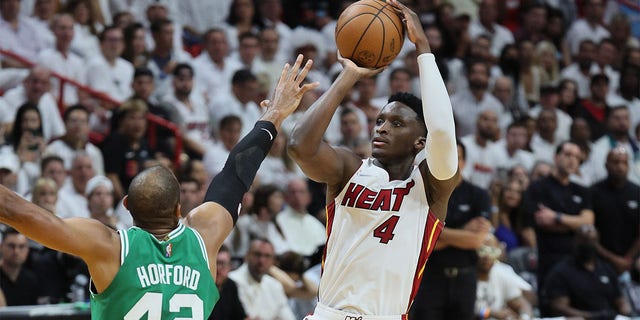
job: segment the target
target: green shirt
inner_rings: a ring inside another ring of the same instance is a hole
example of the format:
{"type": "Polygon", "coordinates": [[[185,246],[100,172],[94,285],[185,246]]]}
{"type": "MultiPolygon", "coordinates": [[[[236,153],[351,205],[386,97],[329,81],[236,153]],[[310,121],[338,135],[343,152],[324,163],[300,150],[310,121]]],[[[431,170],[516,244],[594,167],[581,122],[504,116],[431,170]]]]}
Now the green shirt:
{"type": "Polygon", "coordinates": [[[137,227],[119,231],[121,243],[121,267],[110,285],[100,294],[91,293],[91,312],[93,320],[110,319],[136,320],[140,319],[153,320],[186,319],[207,319],[220,296],[209,269],[209,264],[203,240],[195,230],[181,224],[161,241],[149,233],[137,227]]]}

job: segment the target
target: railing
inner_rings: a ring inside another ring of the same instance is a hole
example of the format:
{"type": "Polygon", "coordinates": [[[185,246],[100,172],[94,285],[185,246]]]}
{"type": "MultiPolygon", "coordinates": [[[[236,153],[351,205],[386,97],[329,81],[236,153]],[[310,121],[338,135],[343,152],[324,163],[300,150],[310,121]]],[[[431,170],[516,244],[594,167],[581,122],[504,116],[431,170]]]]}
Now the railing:
{"type": "MultiPolygon", "coordinates": [[[[148,132],[149,140],[149,144],[154,148],[157,144],[157,126],[163,127],[171,131],[175,138],[175,146],[173,162],[176,168],[179,168],[183,144],[183,138],[180,129],[173,123],[167,120],[152,114],[148,112],[147,117],[149,124],[148,132]]],[[[114,99],[105,93],[92,88],[51,70],[51,75],[59,80],[60,84],[59,86],[58,107],[61,114],[63,113],[65,108],[64,103],[64,89],[65,85],[71,85],[88,94],[92,97],[113,106],[118,106],[122,103],[114,99]]],[[[36,64],[21,56],[9,50],[0,49],[0,55],[8,57],[21,63],[26,66],[31,67],[35,66],[36,64]]],[[[100,141],[105,137],[97,132],[92,132],[90,136],[93,142],[100,141]]]]}

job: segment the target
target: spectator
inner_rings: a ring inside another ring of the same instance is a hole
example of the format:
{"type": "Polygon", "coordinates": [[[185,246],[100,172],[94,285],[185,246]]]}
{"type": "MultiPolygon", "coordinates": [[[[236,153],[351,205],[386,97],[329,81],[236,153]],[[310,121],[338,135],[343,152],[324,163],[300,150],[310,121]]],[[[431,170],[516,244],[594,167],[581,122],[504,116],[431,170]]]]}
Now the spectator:
{"type": "Polygon", "coordinates": [[[243,129],[241,137],[245,136],[251,129],[248,124],[253,123],[260,117],[261,110],[255,101],[257,97],[258,83],[256,76],[249,70],[243,69],[235,72],[231,81],[232,85],[231,89],[227,91],[223,91],[210,102],[209,110],[213,123],[219,123],[223,116],[233,114],[241,118],[243,125],[243,129]]]}
{"type": "Polygon", "coordinates": [[[620,82],[620,86],[618,91],[611,100],[611,104],[614,106],[621,105],[626,105],[630,114],[630,129],[629,134],[633,136],[633,131],[640,122],[640,68],[634,67],[628,67],[621,70],[620,82]]]}
{"type": "Polygon", "coordinates": [[[301,255],[292,251],[288,251],[278,257],[278,267],[274,266],[269,269],[269,274],[278,280],[283,286],[286,294],[289,299],[289,305],[295,315],[295,319],[303,319],[308,315],[312,314],[318,302],[318,281],[307,275],[305,271],[306,267],[305,258],[301,255]]]}
{"type": "Polygon", "coordinates": [[[32,197],[31,201],[35,204],[56,215],[56,206],[58,199],[58,192],[59,188],[54,180],[47,178],[39,178],[34,185],[32,193],[32,197]]]}
{"type": "Polygon", "coordinates": [[[104,24],[104,17],[97,12],[95,3],[90,0],[72,0],[67,2],[64,11],[72,15],[75,21],[74,32],[74,40],[71,45],[72,50],[76,52],[87,61],[100,53],[100,46],[96,38],[103,30],[104,24]]]}
{"type": "Polygon", "coordinates": [[[64,160],[60,157],[56,155],[47,155],[42,158],[40,163],[41,171],[41,178],[49,178],[53,180],[56,184],[57,188],[60,189],[64,184],[66,180],[67,176],[67,170],[64,165],[64,160]]]}
{"type": "MultiPolygon", "coordinates": [[[[39,29],[36,21],[29,17],[20,15],[21,4],[21,0],[2,0],[0,3],[0,38],[2,41],[0,48],[9,50],[25,58],[30,61],[36,61],[37,53],[46,47],[45,39],[42,38],[42,34],[38,32],[39,29]]],[[[2,57],[2,61],[3,67],[27,67],[17,61],[2,57]]]]}
{"type": "Polygon", "coordinates": [[[534,244],[527,241],[536,236],[532,234],[524,234],[522,226],[523,220],[521,208],[522,200],[522,195],[524,190],[522,184],[516,180],[512,179],[505,183],[504,187],[499,192],[497,207],[498,211],[495,215],[494,225],[495,229],[495,237],[501,242],[505,244],[505,248],[508,252],[522,245],[531,246],[534,244]]]}
{"type": "Polygon", "coordinates": [[[464,167],[462,174],[465,180],[481,188],[487,189],[496,174],[498,163],[494,153],[495,145],[494,141],[499,134],[499,129],[497,123],[497,116],[495,111],[491,110],[486,110],[479,113],[476,123],[476,128],[475,133],[463,137],[461,140],[465,147],[466,156],[465,163],[470,164],[464,167]]]}
{"type": "Polygon", "coordinates": [[[250,0],[233,0],[229,8],[229,14],[225,20],[226,24],[225,27],[231,50],[234,51],[238,49],[240,40],[240,36],[246,33],[257,33],[260,29],[260,24],[258,15],[256,13],[254,2],[250,0]]]}
{"type": "Polygon", "coordinates": [[[287,302],[287,298],[281,284],[276,280],[267,274],[269,268],[273,265],[275,257],[274,247],[268,240],[262,239],[254,239],[251,243],[245,258],[245,263],[241,265],[238,269],[229,273],[229,278],[237,283],[240,300],[249,318],[257,318],[265,320],[293,320],[295,318],[287,302]]]}
{"type": "Polygon", "coordinates": [[[105,172],[107,176],[112,182],[114,186],[114,194],[117,199],[121,199],[124,195],[131,181],[137,174],[143,170],[146,161],[153,159],[153,153],[145,138],[146,127],[147,125],[146,115],[148,111],[146,104],[142,101],[138,100],[130,100],[122,105],[116,112],[116,119],[114,129],[110,135],[102,142],[101,149],[103,154],[105,166],[105,172]]]}
{"type": "MultiPolygon", "coordinates": [[[[491,225],[488,219],[490,214],[491,204],[488,193],[466,181],[463,179],[451,195],[448,206],[446,224],[434,249],[429,259],[429,266],[425,269],[421,284],[411,309],[409,318],[420,319],[473,319],[477,279],[476,270],[478,259],[476,252],[489,232],[491,225]]],[[[464,145],[458,141],[458,157],[459,171],[462,171],[465,165],[466,152],[464,145]]]]}
{"type": "MultiPolygon", "coordinates": [[[[379,109],[380,109],[386,105],[390,96],[397,93],[404,92],[413,93],[412,86],[412,82],[415,80],[412,75],[411,71],[407,69],[402,67],[398,67],[391,70],[389,74],[388,85],[390,87],[386,90],[390,93],[387,95],[376,98],[373,99],[371,103],[379,109]]],[[[379,76],[378,79],[378,83],[383,78],[379,76]]]]}
{"type": "Polygon", "coordinates": [[[582,41],[586,39],[593,41],[595,43],[599,43],[603,38],[608,38],[610,34],[603,24],[605,1],[603,0],[586,0],[583,4],[584,17],[577,20],[573,23],[567,32],[566,39],[570,46],[572,55],[578,53],[580,49],[579,46],[582,41]]]}
{"type": "MultiPolygon", "coordinates": [[[[204,96],[199,92],[193,90],[194,84],[194,71],[191,65],[182,63],[175,66],[173,70],[173,91],[164,97],[163,102],[172,107],[172,122],[178,125],[182,130],[185,147],[185,151],[190,155],[196,158],[202,158],[206,152],[207,147],[212,143],[211,130],[209,123],[209,111],[204,100],[204,96]]],[[[225,159],[221,155],[221,159],[225,159]]]]}
{"type": "Polygon", "coordinates": [[[193,66],[196,71],[196,83],[201,84],[201,88],[206,94],[209,101],[218,95],[231,91],[232,78],[235,72],[243,68],[240,64],[228,58],[229,50],[228,41],[225,32],[221,29],[210,29],[202,36],[203,42],[203,52],[193,61],[193,66]]]}
{"type": "MultiPolygon", "coordinates": [[[[84,62],[81,57],[71,51],[71,44],[74,37],[74,21],[72,16],[68,14],[62,14],[54,17],[51,23],[51,30],[55,36],[55,43],[53,48],[48,48],[43,50],[38,53],[38,64],[46,67],[57,73],[77,82],[83,85],[85,76],[84,71],[84,62]]],[[[63,91],[63,98],[62,103],[66,106],[75,104],[79,102],[79,92],[76,86],[69,84],[65,84],[63,91]]],[[[53,79],[50,91],[59,102],[60,97],[60,81],[57,79],[53,79]]]]}
{"type": "Polygon", "coordinates": [[[610,90],[611,93],[617,92],[620,82],[620,72],[613,68],[620,68],[621,62],[621,57],[619,50],[611,39],[605,38],[598,43],[595,58],[591,70],[591,74],[604,74],[609,78],[610,90]]]}
{"type": "Polygon", "coordinates": [[[80,217],[89,218],[90,216],[87,201],[86,190],[89,180],[95,176],[95,171],[93,166],[92,159],[87,153],[79,153],[73,158],[71,167],[69,171],[70,181],[61,187],[59,194],[59,199],[56,212],[61,218],[80,217]]]}
{"type": "Polygon", "coordinates": [[[203,157],[203,163],[209,176],[213,177],[219,173],[222,169],[226,160],[225,160],[233,146],[239,141],[242,130],[242,120],[237,115],[227,115],[220,120],[218,136],[218,141],[207,149],[203,157]]]}
{"type": "Polygon", "coordinates": [[[277,32],[274,28],[264,28],[259,32],[260,48],[259,54],[256,58],[254,64],[255,66],[254,71],[258,74],[264,74],[268,75],[269,82],[272,86],[276,84],[280,76],[281,71],[281,67],[287,60],[284,55],[279,53],[279,49],[282,41],[277,32]]]}
{"type": "Polygon", "coordinates": [[[147,65],[149,58],[145,43],[146,31],[143,25],[136,22],[123,29],[124,43],[124,48],[121,57],[132,64],[134,68],[142,67],[147,65]]]}
{"type": "Polygon", "coordinates": [[[526,150],[527,145],[527,130],[525,124],[522,122],[514,122],[508,126],[505,136],[504,141],[500,141],[494,145],[492,153],[492,158],[497,162],[496,167],[498,174],[507,172],[518,166],[523,167],[527,173],[532,170],[535,160],[534,155],[530,152],[526,150]]]}
{"type": "Polygon", "coordinates": [[[590,319],[610,319],[615,318],[617,314],[630,315],[631,309],[619,286],[616,273],[610,265],[600,259],[597,254],[598,233],[593,225],[587,224],[580,228],[572,242],[571,256],[559,262],[551,271],[542,290],[549,299],[553,315],[569,317],[580,317],[590,319]]]}
{"type": "Polygon", "coordinates": [[[250,215],[239,216],[236,228],[229,237],[231,244],[230,248],[235,256],[242,256],[246,254],[253,239],[260,238],[268,240],[276,254],[281,254],[289,250],[288,243],[286,242],[282,228],[276,222],[276,216],[281,210],[284,204],[284,197],[281,190],[274,185],[262,184],[255,189],[254,196],[254,200],[250,215]]]}
{"type": "Polygon", "coordinates": [[[344,108],[340,113],[340,128],[341,138],[338,142],[338,145],[353,149],[360,138],[362,138],[362,134],[363,129],[361,125],[360,120],[357,113],[353,109],[349,108],[344,108]]]}
{"type": "Polygon", "coordinates": [[[494,0],[484,0],[480,2],[478,14],[479,19],[471,23],[469,27],[469,35],[474,38],[481,34],[486,34],[492,39],[491,44],[491,54],[496,57],[499,56],[505,44],[514,43],[514,37],[510,30],[501,25],[497,24],[497,20],[499,13],[498,3],[494,0]]]}
{"type": "Polygon", "coordinates": [[[311,201],[311,196],[309,192],[306,180],[299,178],[294,178],[288,183],[285,195],[286,205],[284,209],[276,215],[275,221],[280,230],[282,231],[289,248],[294,252],[302,256],[309,256],[315,253],[319,247],[325,244],[326,238],[326,230],[322,223],[315,218],[306,210],[311,201]]]}
{"type": "Polygon", "coordinates": [[[522,9],[522,23],[519,29],[514,32],[514,37],[517,43],[527,40],[536,43],[546,38],[544,31],[547,24],[547,14],[548,16],[547,8],[543,3],[537,2],[533,2],[522,9]]]}
{"type": "Polygon", "coordinates": [[[8,91],[4,95],[1,99],[7,104],[7,109],[0,111],[0,121],[5,127],[6,132],[10,131],[15,119],[16,113],[19,107],[26,103],[34,104],[42,115],[46,113],[47,117],[42,118],[43,137],[45,142],[62,135],[65,133],[64,125],[60,116],[55,100],[52,95],[48,92],[50,88],[50,73],[47,69],[40,67],[34,67],[23,81],[22,85],[8,91]]]}
{"type": "Polygon", "coordinates": [[[72,161],[78,153],[84,153],[88,154],[95,170],[96,174],[103,175],[104,171],[103,157],[100,149],[89,141],[89,120],[90,112],[84,105],[75,105],[66,109],[64,115],[65,130],[66,132],[60,139],[53,141],[45,148],[44,154],[51,154],[56,155],[64,159],[65,163],[65,167],[68,171],[71,167],[72,161]]]}
{"type": "Polygon", "coordinates": [[[628,159],[628,179],[635,184],[640,184],[640,143],[638,142],[629,135],[630,125],[630,114],[629,109],[625,106],[620,106],[607,109],[606,126],[606,131],[604,135],[593,143],[591,155],[591,160],[593,163],[593,181],[604,179],[607,175],[606,164],[607,155],[609,151],[618,147],[624,148],[629,156],[628,159]]]}
{"type": "Polygon", "coordinates": [[[599,243],[597,247],[599,255],[613,266],[619,274],[631,270],[633,258],[638,255],[640,239],[638,227],[640,223],[640,215],[638,215],[638,204],[640,204],[640,186],[628,180],[627,174],[630,169],[628,159],[630,155],[626,149],[618,147],[609,151],[606,160],[607,178],[598,182],[591,187],[591,191],[595,221],[595,226],[600,236],[599,243]]]}
{"type": "Polygon", "coordinates": [[[534,54],[535,52],[535,46],[533,42],[529,41],[522,41],[518,43],[519,56],[519,83],[527,102],[529,106],[539,102],[539,97],[542,73],[541,68],[536,63],[534,54]]]}
{"type": "Polygon", "coordinates": [[[576,111],[579,106],[579,98],[577,85],[575,81],[570,79],[564,79],[560,81],[558,86],[560,94],[560,100],[558,108],[573,117],[574,117],[576,111]]]}
{"type": "Polygon", "coordinates": [[[7,306],[30,305],[36,305],[41,288],[37,275],[32,271],[24,267],[26,261],[29,254],[29,249],[28,238],[12,228],[8,228],[2,234],[2,241],[0,244],[0,249],[2,260],[0,267],[0,289],[6,294],[7,306]]]}
{"type": "Polygon", "coordinates": [[[45,145],[43,134],[42,118],[41,114],[36,106],[30,103],[26,103],[19,108],[16,114],[16,120],[11,132],[10,138],[13,153],[18,156],[20,161],[19,172],[15,172],[18,176],[17,185],[16,187],[19,194],[26,194],[32,187],[36,179],[40,176],[39,165],[45,145]]]}
{"type": "Polygon", "coordinates": [[[609,106],[606,99],[609,92],[609,78],[603,74],[597,74],[591,77],[591,82],[590,87],[591,93],[589,98],[582,100],[573,117],[581,117],[588,121],[592,134],[592,138],[594,141],[603,136],[606,132],[606,120],[609,106]]]}
{"type": "Polygon", "coordinates": [[[100,54],[93,56],[88,62],[86,66],[86,81],[87,85],[106,94],[110,97],[118,101],[123,101],[131,96],[131,83],[133,78],[134,70],[133,65],[120,57],[124,50],[124,40],[122,30],[116,27],[110,26],[104,29],[100,34],[99,38],[100,42],[100,54]]]}
{"type": "Polygon", "coordinates": [[[561,72],[561,77],[564,79],[568,79],[572,80],[577,84],[578,94],[579,98],[588,98],[590,94],[591,68],[595,59],[596,51],[596,45],[592,40],[585,39],[579,43],[579,50],[575,55],[574,62],[564,68],[561,72]]]}
{"type": "Polygon", "coordinates": [[[228,247],[223,244],[219,250],[217,255],[216,266],[217,264],[215,281],[220,293],[220,298],[214,307],[213,311],[208,320],[243,320],[247,318],[243,307],[239,297],[238,288],[237,284],[232,279],[227,276],[232,269],[232,265],[231,256],[228,247]]]}
{"type": "Polygon", "coordinates": [[[171,87],[173,71],[177,64],[189,62],[192,57],[182,50],[182,45],[176,48],[173,42],[176,26],[171,20],[165,18],[156,20],[152,22],[150,30],[153,38],[154,45],[149,55],[149,59],[147,66],[151,71],[154,76],[154,80],[155,90],[153,96],[159,99],[169,91],[171,87]]]}
{"type": "Polygon", "coordinates": [[[558,60],[556,59],[557,51],[558,51],[554,44],[548,41],[540,41],[535,47],[533,54],[534,64],[538,66],[540,74],[540,85],[551,84],[556,84],[560,79],[560,73],[558,60]]]}
{"type": "Polygon", "coordinates": [[[99,221],[108,226],[114,229],[124,229],[130,227],[124,225],[119,222],[113,211],[114,204],[113,191],[113,186],[110,180],[104,176],[100,175],[96,175],[88,181],[85,190],[85,194],[88,204],[89,217],[99,221]]]}
{"type": "MultiPolygon", "coordinates": [[[[259,38],[255,33],[249,32],[238,35],[238,41],[239,43],[237,52],[231,55],[231,58],[237,61],[244,69],[248,69],[255,73],[257,71],[255,62],[260,53],[260,49],[259,38]]],[[[269,86],[275,85],[275,83],[270,82],[269,86]]]]}
{"type": "MultiPolygon", "coordinates": [[[[288,26],[281,20],[283,16],[283,8],[281,0],[258,0],[258,6],[259,16],[263,19],[259,22],[265,26],[274,28],[278,33],[280,39],[290,39],[292,32],[291,28],[288,26]]],[[[289,56],[290,48],[284,45],[280,45],[280,50],[285,56],[289,56]]]]}
{"type": "MultiPolygon", "coordinates": [[[[535,230],[536,239],[527,239],[527,243],[533,243],[538,250],[539,259],[537,273],[538,288],[544,288],[544,282],[552,267],[566,255],[570,254],[575,231],[585,224],[593,223],[593,212],[591,208],[591,202],[586,189],[570,181],[569,176],[577,171],[581,155],[579,147],[571,142],[563,142],[557,147],[554,160],[555,165],[549,176],[532,182],[524,193],[523,204],[524,229],[527,234],[531,234],[531,230],[535,230]]],[[[546,315],[548,311],[547,301],[539,292],[542,314],[546,315]]]]}
{"type": "Polygon", "coordinates": [[[501,76],[496,78],[493,87],[492,93],[498,100],[501,103],[502,107],[498,115],[498,123],[501,132],[506,132],[507,127],[516,119],[518,119],[522,116],[519,104],[517,103],[518,96],[515,91],[513,80],[509,77],[501,76]]]}
{"type": "Polygon", "coordinates": [[[182,218],[186,217],[189,212],[196,207],[202,202],[201,191],[201,186],[199,182],[195,179],[187,176],[188,177],[182,177],[179,179],[180,189],[180,209],[182,218]]]}
{"type": "Polygon", "coordinates": [[[380,110],[378,106],[374,105],[372,101],[376,95],[376,76],[369,78],[362,78],[356,83],[354,87],[357,99],[352,101],[353,105],[363,112],[366,115],[367,123],[366,131],[370,136],[375,125],[375,120],[380,110]]]}
{"type": "Polygon", "coordinates": [[[561,141],[555,138],[558,125],[557,115],[554,110],[542,109],[538,115],[536,122],[536,132],[532,138],[530,144],[530,146],[536,160],[542,160],[551,163],[553,160],[556,148],[561,141]]]}
{"type": "Polygon", "coordinates": [[[488,109],[498,113],[502,110],[502,106],[498,100],[488,91],[489,79],[490,74],[488,65],[483,62],[477,61],[468,63],[467,74],[469,88],[464,90],[459,91],[451,97],[456,124],[457,136],[462,137],[474,133],[476,121],[480,113],[488,109]]]}
{"type": "MultiPolygon", "coordinates": [[[[282,132],[279,137],[275,137],[274,143],[269,153],[263,162],[255,178],[262,184],[272,184],[276,186],[281,190],[286,189],[287,185],[292,178],[304,176],[299,168],[289,157],[286,151],[287,136],[282,132]]],[[[280,254],[278,243],[274,242],[274,246],[276,247],[276,251],[280,254]]]]}
{"type": "Polygon", "coordinates": [[[640,48],[640,41],[635,37],[631,35],[631,28],[630,24],[629,19],[626,14],[620,12],[613,15],[609,21],[608,30],[610,32],[611,38],[616,48],[640,48]]]}
{"type": "Polygon", "coordinates": [[[160,0],[145,0],[143,1],[136,1],[131,5],[141,7],[141,11],[144,11],[144,18],[138,20],[144,23],[146,28],[145,36],[146,48],[150,50],[158,46],[157,41],[154,35],[153,26],[159,24],[164,25],[166,21],[172,22],[173,30],[168,30],[165,25],[161,41],[165,43],[160,46],[167,48],[164,50],[170,50],[188,59],[192,58],[183,51],[183,29],[182,24],[171,18],[170,14],[175,14],[177,3],[172,1],[160,0]]]}
{"type": "Polygon", "coordinates": [[[476,313],[480,319],[531,319],[533,314],[532,307],[523,295],[523,291],[531,291],[532,287],[514,271],[512,267],[498,260],[502,253],[502,249],[500,244],[494,236],[489,234],[486,238],[483,244],[477,251],[479,259],[478,264],[478,278],[477,299],[475,305],[476,313]]]}
{"type": "Polygon", "coordinates": [[[555,132],[555,139],[559,141],[568,140],[570,135],[570,129],[572,122],[572,117],[559,108],[560,100],[560,92],[558,88],[551,84],[540,86],[540,99],[539,104],[535,105],[529,112],[529,116],[533,118],[538,118],[541,110],[546,109],[554,111],[556,114],[557,124],[557,128],[555,132]]]}

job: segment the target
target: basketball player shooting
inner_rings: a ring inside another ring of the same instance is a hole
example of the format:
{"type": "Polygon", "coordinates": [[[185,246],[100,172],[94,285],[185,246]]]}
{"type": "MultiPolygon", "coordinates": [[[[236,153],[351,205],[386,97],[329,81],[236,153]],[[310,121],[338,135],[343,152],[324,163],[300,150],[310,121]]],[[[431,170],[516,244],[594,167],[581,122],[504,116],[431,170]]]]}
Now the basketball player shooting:
{"type": "Polygon", "coordinates": [[[410,41],[414,43],[418,52],[422,101],[411,94],[403,93],[392,96],[377,117],[372,142],[372,158],[362,160],[350,150],[331,146],[323,141],[323,135],[339,103],[359,79],[372,76],[382,70],[361,68],[350,60],[338,57],[344,68],[330,88],[304,114],[293,131],[289,141],[289,152],[309,178],[327,184],[327,223],[328,235],[322,276],[319,289],[319,302],[313,314],[307,320],[381,319],[404,320],[419,286],[424,266],[443,227],[449,197],[459,180],[454,122],[450,100],[417,15],[409,9],[395,1],[390,1],[404,19],[410,41]],[[426,148],[426,159],[414,166],[415,155],[426,148]]]}
{"type": "Polygon", "coordinates": [[[212,181],[202,204],[191,211],[186,218],[187,227],[180,223],[179,184],[172,172],[163,167],[154,167],[140,173],[131,183],[124,203],[132,214],[135,226],[127,230],[114,231],[96,220],[79,218],[62,219],[18,196],[5,187],[0,187],[0,222],[10,225],[28,237],[52,249],[78,256],[87,263],[94,287],[91,296],[91,319],[116,319],[135,320],[145,318],[150,320],[173,319],[207,319],[220,296],[213,279],[216,273],[216,258],[219,248],[234,226],[242,197],[251,184],[259,167],[272,145],[282,121],[296,109],[304,93],[316,87],[317,83],[301,85],[313,62],[309,60],[301,69],[303,58],[300,54],[293,66],[285,65],[271,102],[264,100],[261,105],[267,109],[253,129],[232,150],[223,169],[212,181]]]}

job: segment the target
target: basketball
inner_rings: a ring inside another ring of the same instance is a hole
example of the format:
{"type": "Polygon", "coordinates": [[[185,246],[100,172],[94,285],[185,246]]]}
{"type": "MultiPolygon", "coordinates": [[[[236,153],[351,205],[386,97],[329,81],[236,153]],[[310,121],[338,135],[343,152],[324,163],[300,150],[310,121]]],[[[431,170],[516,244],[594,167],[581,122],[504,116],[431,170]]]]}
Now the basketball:
{"type": "Polygon", "coordinates": [[[341,55],[353,61],[360,67],[373,68],[379,68],[390,64],[399,53],[404,41],[404,28],[401,18],[391,5],[381,0],[361,0],[350,5],[340,15],[337,22],[335,32],[336,45],[341,55]]]}

